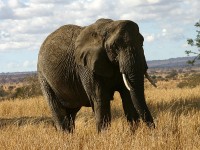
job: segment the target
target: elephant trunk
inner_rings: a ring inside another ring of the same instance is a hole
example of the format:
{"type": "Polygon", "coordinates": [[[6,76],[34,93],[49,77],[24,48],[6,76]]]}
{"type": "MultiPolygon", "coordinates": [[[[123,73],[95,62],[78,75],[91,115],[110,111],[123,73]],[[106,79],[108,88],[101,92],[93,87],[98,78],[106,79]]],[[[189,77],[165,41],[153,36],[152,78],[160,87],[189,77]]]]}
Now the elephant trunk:
{"type": "Polygon", "coordinates": [[[135,58],[133,54],[129,53],[128,55],[125,55],[125,53],[121,53],[121,55],[119,61],[120,70],[122,74],[123,80],[127,89],[130,91],[131,98],[134,106],[141,117],[147,124],[149,126],[154,126],[153,119],[148,108],[146,104],[144,93],[144,68],[142,68],[143,64],[141,65],[138,60],[140,60],[139,58],[135,58]],[[120,61],[121,60],[123,61],[120,61]]]}

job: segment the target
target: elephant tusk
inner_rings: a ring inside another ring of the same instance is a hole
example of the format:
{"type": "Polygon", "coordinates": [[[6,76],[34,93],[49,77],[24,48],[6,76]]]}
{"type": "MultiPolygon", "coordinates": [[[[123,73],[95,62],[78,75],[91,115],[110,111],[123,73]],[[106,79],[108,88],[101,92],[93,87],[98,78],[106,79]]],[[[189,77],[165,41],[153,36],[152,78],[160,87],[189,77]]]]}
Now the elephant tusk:
{"type": "Polygon", "coordinates": [[[146,77],[149,81],[154,87],[157,87],[156,82],[155,84],[155,80],[154,82],[146,71],[145,75],[146,77]]]}
{"type": "Polygon", "coordinates": [[[130,89],[132,88],[129,87],[128,82],[126,78],[125,74],[122,74],[123,80],[126,87],[130,92],[130,89]]]}

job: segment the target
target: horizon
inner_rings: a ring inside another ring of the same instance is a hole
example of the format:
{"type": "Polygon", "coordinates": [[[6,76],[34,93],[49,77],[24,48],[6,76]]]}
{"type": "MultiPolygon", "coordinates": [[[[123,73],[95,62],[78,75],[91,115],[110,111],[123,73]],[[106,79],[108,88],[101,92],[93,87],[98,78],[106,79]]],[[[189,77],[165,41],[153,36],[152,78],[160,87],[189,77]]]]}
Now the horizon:
{"type": "MultiPolygon", "coordinates": [[[[147,60],[147,64],[148,62],[157,61],[167,61],[171,59],[179,59],[186,58],[191,59],[195,57],[193,56],[188,56],[184,57],[180,57],[172,58],[165,59],[151,60],[147,60]]],[[[36,70],[23,71],[19,71],[15,72],[16,71],[6,72],[0,72],[0,74],[7,74],[12,73],[10,74],[15,73],[20,73],[18,74],[23,73],[27,74],[25,73],[37,72],[37,68],[36,70]]],[[[197,67],[195,65],[192,67],[197,67]]],[[[199,62],[199,60],[196,61],[199,62]]],[[[151,69],[151,67],[148,68],[151,69]]]]}
{"type": "Polygon", "coordinates": [[[115,2],[103,0],[70,0],[66,2],[61,0],[58,2],[54,0],[49,1],[45,0],[0,0],[0,66],[0,72],[23,72],[36,70],[38,53],[41,45],[47,36],[61,26],[65,24],[74,24],[82,26],[86,26],[93,23],[100,18],[110,18],[114,20],[131,20],[137,23],[140,27],[140,31],[144,37],[144,50],[147,61],[158,60],[162,60],[180,57],[187,57],[185,50],[194,49],[187,44],[187,38],[196,38],[196,31],[194,24],[199,20],[200,0],[194,0],[193,1],[185,0],[181,1],[177,0],[171,0],[167,1],[163,0],[116,0],[115,2]]]}

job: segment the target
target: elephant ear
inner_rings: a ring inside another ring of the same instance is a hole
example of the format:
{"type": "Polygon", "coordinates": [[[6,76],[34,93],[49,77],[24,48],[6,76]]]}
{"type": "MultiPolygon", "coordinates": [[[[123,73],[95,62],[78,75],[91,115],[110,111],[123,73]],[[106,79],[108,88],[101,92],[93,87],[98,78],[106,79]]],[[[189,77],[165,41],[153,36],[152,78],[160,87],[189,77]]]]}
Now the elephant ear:
{"type": "Polygon", "coordinates": [[[74,54],[75,56],[75,60],[78,65],[85,66],[91,70],[93,72],[98,75],[100,75],[106,77],[111,77],[113,74],[113,68],[112,64],[107,55],[106,51],[104,47],[104,37],[99,33],[97,28],[95,24],[90,26],[89,26],[82,30],[78,37],[77,38],[75,44],[75,50],[74,54]]]}

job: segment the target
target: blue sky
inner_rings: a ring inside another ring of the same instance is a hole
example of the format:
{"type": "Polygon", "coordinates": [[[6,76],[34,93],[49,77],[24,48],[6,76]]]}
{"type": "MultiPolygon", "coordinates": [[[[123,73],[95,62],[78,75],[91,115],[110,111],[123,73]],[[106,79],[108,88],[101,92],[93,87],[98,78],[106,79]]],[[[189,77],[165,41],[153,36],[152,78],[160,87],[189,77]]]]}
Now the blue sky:
{"type": "Polygon", "coordinates": [[[186,42],[188,38],[194,38],[196,34],[194,25],[200,18],[200,0],[117,0],[113,1],[107,0],[0,0],[0,72],[36,71],[37,57],[40,46],[48,34],[52,32],[63,24],[74,24],[84,26],[91,24],[100,18],[110,18],[115,20],[124,19],[135,21],[140,27],[140,31],[143,35],[145,39],[144,45],[145,53],[147,60],[158,60],[186,56],[184,52],[186,49],[190,49],[186,42]]]}

